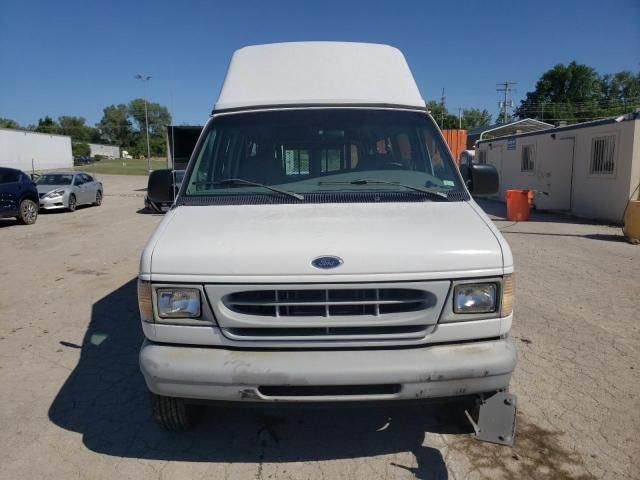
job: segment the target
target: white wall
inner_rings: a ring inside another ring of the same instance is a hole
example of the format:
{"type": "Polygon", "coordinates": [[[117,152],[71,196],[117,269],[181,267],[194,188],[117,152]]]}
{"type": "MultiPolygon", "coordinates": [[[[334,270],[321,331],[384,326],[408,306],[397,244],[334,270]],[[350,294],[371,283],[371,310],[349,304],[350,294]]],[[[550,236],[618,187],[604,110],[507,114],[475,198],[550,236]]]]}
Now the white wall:
{"type": "Polygon", "coordinates": [[[119,147],[110,145],[95,144],[89,143],[90,151],[90,156],[100,155],[104,156],[108,158],[114,158],[112,159],[120,158],[120,151],[119,147]]]}
{"type": "Polygon", "coordinates": [[[572,129],[552,129],[532,135],[517,136],[510,139],[494,139],[480,144],[478,148],[487,152],[487,162],[496,166],[500,175],[500,187],[499,198],[504,202],[506,190],[520,188],[546,192],[550,195],[535,194],[534,202],[539,209],[569,210],[576,216],[609,221],[617,223],[621,222],[624,209],[631,192],[640,180],[640,121],[636,120],[610,123],[591,126],[578,126],[572,129]],[[611,175],[594,175],[590,173],[593,137],[612,134],[616,136],[615,147],[615,172],[611,175]],[[535,152],[535,168],[533,172],[521,172],[522,150],[524,145],[532,145],[535,152]]]}
{"type": "Polygon", "coordinates": [[[640,184],[640,122],[633,122],[635,125],[634,139],[633,152],[633,158],[631,170],[630,186],[630,190],[636,192],[631,199],[640,200],[640,187],[638,187],[640,184]],[[638,191],[634,189],[638,188],[638,191]]]}
{"type": "Polygon", "coordinates": [[[67,136],[53,135],[9,129],[0,128],[0,166],[16,168],[28,172],[32,170],[32,160],[36,170],[60,169],[73,167],[73,160],[71,146],[71,138],[67,136]]]}
{"type": "Polygon", "coordinates": [[[576,144],[573,194],[574,204],[572,211],[579,216],[607,220],[620,224],[630,193],[632,163],[638,163],[638,152],[633,152],[634,136],[634,128],[637,121],[629,121],[613,124],[603,125],[599,127],[589,128],[580,131],[576,144]],[[617,136],[615,156],[615,171],[613,176],[599,176],[591,175],[589,171],[591,158],[592,137],[605,134],[613,134],[617,136]]]}

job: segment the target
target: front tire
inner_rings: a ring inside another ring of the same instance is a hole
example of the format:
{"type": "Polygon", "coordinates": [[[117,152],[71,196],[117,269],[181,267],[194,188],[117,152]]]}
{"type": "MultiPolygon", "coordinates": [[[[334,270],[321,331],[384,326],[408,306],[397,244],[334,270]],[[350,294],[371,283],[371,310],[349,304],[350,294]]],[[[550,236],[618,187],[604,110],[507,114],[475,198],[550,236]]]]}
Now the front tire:
{"type": "Polygon", "coordinates": [[[202,407],[185,403],[183,400],[171,397],[168,397],[150,393],[154,420],[161,428],[172,431],[185,431],[193,427],[198,421],[201,414],[202,407]]]}
{"type": "Polygon", "coordinates": [[[68,210],[69,212],[73,212],[76,210],[77,206],[77,201],[75,195],[71,194],[68,201],[68,210]]]}
{"type": "Polygon", "coordinates": [[[102,192],[98,190],[96,193],[96,196],[94,204],[96,206],[100,206],[102,203],[102,192]]]}
{"type": "Polygon", "coordinates": [[[39,208],[33,200],[28,199],[24,199],[20,204],[19,210],[19,214],[17,218],[20,223],[26,225],[31,225],[35,223],[38,215],[38,210],[39,208]]]}

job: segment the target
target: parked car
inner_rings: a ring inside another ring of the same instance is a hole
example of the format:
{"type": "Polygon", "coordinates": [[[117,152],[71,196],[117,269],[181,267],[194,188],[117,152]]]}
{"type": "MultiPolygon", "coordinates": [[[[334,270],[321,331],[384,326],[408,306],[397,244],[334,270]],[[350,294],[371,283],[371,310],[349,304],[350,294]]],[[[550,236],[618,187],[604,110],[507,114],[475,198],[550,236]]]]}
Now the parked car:
{"type": "Polygon", "coordinates": [[[76,156],[74,159],[74,165],[79,166],[84,165],[88,165],[94,163],[94,161],[91,157],[85,156],[76,156]]]}
{"type": "MultiPolygon", "coordinates": [[[[194,423],[194,403],[205,401],[276,403],[393,401],[453,398],[479,401],[477,411],[469,407],[479,439],[506,444],[514,442],[516,397],[507,391],[516,362],[516,350],[510,334],[513,319],[514,263],[508,243],[470,195],[438,127],[429,114],[401,51],[385,45],[332,42],[296,42],[246,47],[234,52],[219,98],[195,148],[174,206],[158,225],[142,253],[138,281],[138,301],[145,339],[140,352],[140,366],[151,395],[154,417],[164,428],[182,430],[194,423]]],[[[495,194],[499,175],[492,165],[470,166],[472,194],[495,194]]],[[[173,196],[171,178],[163,176],[165,196],[173,196]]]]}
{"type": "Polygon", "coordinates": [[[103,198],[103,187],[102,183],[89,174],[82,172],[47,172],[39,176],[36,181],[36,184],[39,195],[39,200],[40,208],[44,210],[66,209],[71,212],[75,211],[78,206],[90,204],[100,206],[103,198]]]}
{"type": "Polygon", "coordinates": [[[16,169],[0,167],[0,218],[16,217],[20,224],[30,225],[36,222],[38,214],[38,192],[30,177],[22,171],[16,169]]]}
{"type": "Polygon", "coordinates": [[[185,170],[159,169],[153,171],[149,176],[147,188],[147,194],[144,199],[144,204],[147,209],[157,213],[164,213],[168,211],[175,200],[185,174],[185,170]],[[173,185],[172,191],[168,194],[162,188],[165,182],[166,176],[173,185]]]}

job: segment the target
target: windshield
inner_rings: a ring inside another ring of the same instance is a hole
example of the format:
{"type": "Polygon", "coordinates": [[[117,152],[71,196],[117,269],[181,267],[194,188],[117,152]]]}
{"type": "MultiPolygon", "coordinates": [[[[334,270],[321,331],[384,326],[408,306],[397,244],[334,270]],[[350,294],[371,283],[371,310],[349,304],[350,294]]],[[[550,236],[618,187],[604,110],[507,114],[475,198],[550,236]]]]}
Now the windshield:
{"type": "Polygon", "coordinates": [[[305,195],[321,193],[362,192],[401,192],[419,196],[426,189],[439,193],[445,199],[450,192],[465,192],[448,150],[434,124],[424,113],[405,111],[359,109],[306,109],[233,114],[217,117],[209,124],[195,156],[195,162],[187,172],[188,181],[182,191],[183,197],[215,197],[221,195],[250,195],[283,196],[263,186],[274,186],[283,191],[305,195]]]}
{"type": "Polygon", "coordinates": [[[37,179],[36,184],[39,185],[71,185],[73,177],[73,174],[44,174],[37,179]]]}

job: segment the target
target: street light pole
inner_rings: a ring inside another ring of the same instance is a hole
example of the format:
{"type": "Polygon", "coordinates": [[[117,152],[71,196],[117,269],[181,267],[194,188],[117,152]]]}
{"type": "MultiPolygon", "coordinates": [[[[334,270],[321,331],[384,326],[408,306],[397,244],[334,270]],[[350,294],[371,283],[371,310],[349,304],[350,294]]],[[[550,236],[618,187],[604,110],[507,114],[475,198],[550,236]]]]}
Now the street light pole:
{"type": "Polygon", "coordinates": [[[147,152],[147,156],[148,172],[151,173],[150,152],[149,130],[148,123],[148,113],[146,95],[146,83],[153,77],[149,76],[144,76],[138,73],[135,78],[143,82],[143,98],[145,110],[145,126],[146,134],[147,152]]]}

